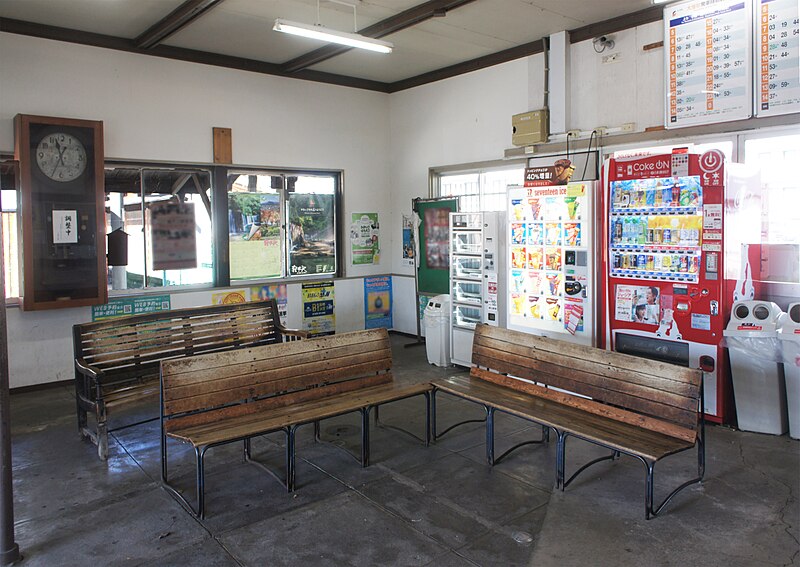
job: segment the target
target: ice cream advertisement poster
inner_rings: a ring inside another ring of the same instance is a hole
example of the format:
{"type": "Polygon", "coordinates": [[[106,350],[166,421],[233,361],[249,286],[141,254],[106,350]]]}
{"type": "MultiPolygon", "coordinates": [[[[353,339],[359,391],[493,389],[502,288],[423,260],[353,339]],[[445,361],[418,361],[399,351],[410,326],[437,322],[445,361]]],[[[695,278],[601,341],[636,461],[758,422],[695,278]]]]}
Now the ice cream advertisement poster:
{"type": "Polygon", "coordinates": [[[576,332],[584,332],[584,327],[583,313],[584,311],[583,302],[579,300],[574,300],[568,298],[564,300],[564,327],[570,334],[575,335],[576,332]]]}
{"type": "Polygon", "coordinates": [[[334,334],[335,330],[334,295],[334,285],[332,281],[302,284],[303,324],[303,329],[309,331],[312,336],[316,336],[334,334]]]}
{"type": "Polygon", "coordinates": [[[274,284],[270,285],[254,286],[250,288],[250,301],[263,301],[275,299],[277,304],[279,317],[281,324],[286,325],[288,300],[286,284],[274,284]]]}
{"type": "Polygon", "coordinates": [[[392,295],[391,291],[392,285],[391,276],[380,276],[378,277],[368,277],[364,279],[365,323],[365,329],[379,328],[383,327],[389,329],[392,327],[392,295]]]}

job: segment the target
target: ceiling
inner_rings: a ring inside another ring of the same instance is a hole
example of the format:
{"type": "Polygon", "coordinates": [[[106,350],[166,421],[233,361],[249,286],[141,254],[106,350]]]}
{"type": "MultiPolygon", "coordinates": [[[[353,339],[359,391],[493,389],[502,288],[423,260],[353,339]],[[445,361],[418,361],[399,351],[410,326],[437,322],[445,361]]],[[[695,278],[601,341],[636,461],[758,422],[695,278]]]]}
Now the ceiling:
{"type": "Polygon", "coordinates": [[[317,23],[317,0],[0,0],[0,31],[4,31],[273,74],[389,92],[394,92],[542,51],[541,39],[561,30],[570,30],[572,42],[579,41],[660,19],[662,10],[643,0],[344,0],[356,6],[354,23],[354,8],[331,0],[319,0],[319,23],[327,27],[350,32],[357,28],[360,33],[394,43],[394,52],[387,55],[325,45],[318,41],[281,34],[271,30],[276,17],[311,24],[317,23]]]}

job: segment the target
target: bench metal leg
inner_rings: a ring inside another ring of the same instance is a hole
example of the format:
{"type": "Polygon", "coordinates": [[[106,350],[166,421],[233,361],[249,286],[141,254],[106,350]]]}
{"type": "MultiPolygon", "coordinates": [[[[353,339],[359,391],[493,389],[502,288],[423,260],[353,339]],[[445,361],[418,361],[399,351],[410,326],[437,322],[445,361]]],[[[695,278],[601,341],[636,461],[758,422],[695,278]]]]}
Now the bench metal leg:
{"type": "Polygon", "coordinates": [[[488,406],[483,406],[487,414],[486,421],[486,456],[489,466],[494,465],[494,415],[495,409],[488,406]]]}
{"type": "Polygon", "coordinates": [[[582,472],[594,464],[608,460],[614,460],[619,458],[620,452],[613,449],[610,455],[600,457],[589,462],[580,467],[569,479],[565,481],[565,447],[566,439],[569,435],[565,433],[560,433],[559,438],[560,471],[557,475],[557,487],[560,483],[560,487],[562,491],[582,472]]]}
{"type": "Polygon", "coordinates": [[[648,461],[640,457],[638,457],[646,467],[645,508],[645,514],[646,520],[656,517],[678,492],[694,484],[702,483],[705,470],[705,458],[704,441],[700,436],[697,441],[698,455],[698,477],[685,482],[669,493],[663,501],[658,506],[654,506],[654,470],[655,462],[648,461]]]}
{"type": "Polygon", "coordinates": [[[430,446],[431,438],[431,415],[432,407],[431,392],[425,392],[424,394],[426,401],[426,421],[425,444],[426,447],[430,446]]]}
{"type": "Polygon", "coordinates": [[[381,404],[369,406],[371,411],[374,411],[375,415],[374,424],[378,427],[402,433],[415,439],[422,442],[426,447],[430,445],[431,435],[431,391],[426,391],[416,395],[423,395],[425,398],[426,418],[425,425],[425,432],[421,437],[412,432],[397,426],[386,424],[380,421],[379,416],[379,411],[381,404]]]}
{"type": "Polygon", "coordinates": [[[504,458],[517,449],[527,445],[536,444],[544,444],[549,443],[550,429],[548,426],[542,425],[541,437],[537,440],[524,441],[515,445],[508,449],[499,456],[494,458],[493,464],[495,465],[501,462],[504,458]]]}
{"type": "Polygon", "coordinates": [[[369,415],[371,407],[365,407],[360,410],[362,418],[362,432],[361,455],[361,466],[364,468],[369,466],[370,451],[369,436],[369,415]]]}
{"type": "Polygon", "coordinates": [[[205,448],[202,449],[198,447],[195,448],[196,456],[196,468],[197,476],[196,481],[197,485],[197,502],[198,508],[196,514],[197,518],[204,519],[204,460],[205,448]]]}
{"type": "Polygon", "coordinates": [[[288,492],[293,492],[295,488],[295,443],[296,431],[299,426],[296,425],[285,428],[284,430],[286,434],[286,450],[287,466],[286,487],[288,492]]]}
{"type": "Polygon", "coordinates": [[[321,427],[319,419],[318,421],[313,421],[314,435],[315,442],[320,442],[321,440],[321,427]]]}
{"type": "Polygon", "coordinates": [[[161,478],[162,486],[175,497],[182,506],[193,515],[200,519],[204,519],[204,454],[209,447],[195,447],[196,457],[196,491],[197,509],[175,488],[168,481],[167,440],[162,429],[161,444],[161,478]]]}
{"type": "Polygon", "coordinates": [[[429,420],[431,435],[431,439],[435,442],[437,438],[436,411],[436,395],[438,390],[435,386],[430,393],[430,410],[429,420]]]}
{"type": "Polygon", "coordinates": [[[251,461],[251,441],[250,437],[243,440],[243,460],[246,462],[251,461]]]}
{"type": "Polygon", "coordinates": [[[431,411],[432,427],[432,439],[435,441],[442,437],[454,428],[470,423],[482,423],[486,421],[485,419],[476,419],[461,421],[450,426],[440,433],[438,433],[437,428],[436,401],[436,394],[439,390],[434,387],[432,395],[432,407],[431,411]]]}

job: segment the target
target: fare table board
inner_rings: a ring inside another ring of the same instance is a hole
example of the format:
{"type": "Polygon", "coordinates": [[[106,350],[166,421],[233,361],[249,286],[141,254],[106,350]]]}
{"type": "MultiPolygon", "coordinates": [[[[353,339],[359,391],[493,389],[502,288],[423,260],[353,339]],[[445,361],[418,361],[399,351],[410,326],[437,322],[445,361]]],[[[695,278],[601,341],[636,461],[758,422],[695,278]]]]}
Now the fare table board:
{"type": "Polygon", "coordinates": [[[754,19],[756,30],[754,34],[756,65],[756,84],[754,105],[757,117],[777,115],[800,111],[800,26],[799,22],[800,2],[796,0],[756,0],[754,19]]]}
{"type": "Polygon", "coordinates": [[[669,100],[666,106],[665,127],[673,128],[750,118],[753,103],[751,66],[752,33],[752,5],[750,0],[693,0],[666,7],[664,11],[666,88],[669,100]]]}

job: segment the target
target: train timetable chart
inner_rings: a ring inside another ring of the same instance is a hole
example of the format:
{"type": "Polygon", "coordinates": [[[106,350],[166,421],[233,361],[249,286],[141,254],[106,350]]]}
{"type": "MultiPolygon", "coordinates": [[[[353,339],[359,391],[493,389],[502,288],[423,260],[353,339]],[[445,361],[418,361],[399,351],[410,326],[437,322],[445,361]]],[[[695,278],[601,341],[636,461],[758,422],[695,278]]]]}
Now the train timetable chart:
{"type": "Polygon", "coordinates": [[[665,127],[672,128],[750,118],[752,109],[751,18],[752,3],[748,0],[694,0],[665,8],[664,13],[665,36],[667,40],[666,59],[666,70],[668,101],[665,114],[665,127]]]}
{"type": "Polygon", "coordinates": [[[754,103],[757,117],[783,114],[800,111],[800,2],[796,0],[756,0],[754,20],[756,28],[754,35],[756,66],[756,88],[754,92],[754,103]]]}

